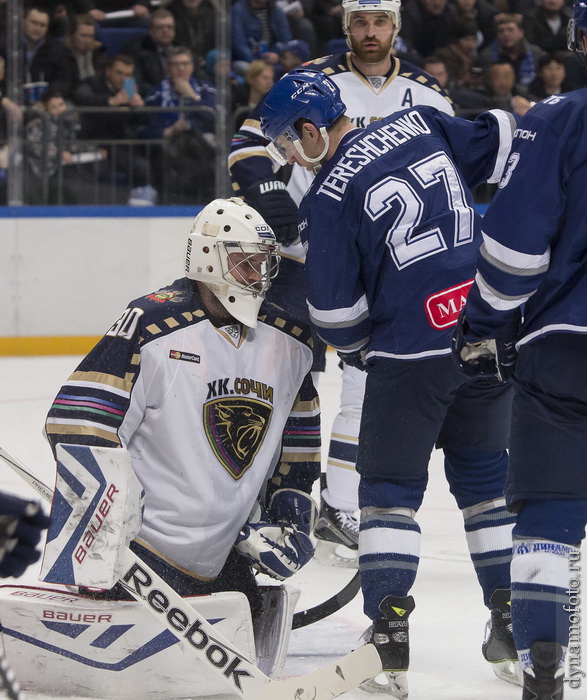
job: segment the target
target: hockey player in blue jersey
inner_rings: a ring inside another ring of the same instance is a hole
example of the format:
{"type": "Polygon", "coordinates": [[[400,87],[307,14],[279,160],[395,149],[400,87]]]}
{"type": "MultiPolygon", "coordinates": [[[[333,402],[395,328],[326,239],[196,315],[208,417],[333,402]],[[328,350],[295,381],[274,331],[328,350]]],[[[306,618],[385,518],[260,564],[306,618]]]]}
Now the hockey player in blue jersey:
{"type": "MultiPolygon", "coordinates": [[[[514,638],[524,675],[523,700],[562,700],[565,681],[574,690],[581,685],[578,601],[580,543],[584,539],[587,516],[587,361],[587,209],[585,205],[585,184],[587,180],[587,88],[547,98],[529,111],[518,126],[504,177],[483,221],[483,244],[479,252],[477,277],[468,299],[459,335],[471,345],[455,345],[460,352],[477,348],[479,342],[496,338],[523,307],[523,321],[514,340],[519,353],[514,370],[515,389],[509,469],[506,496],[509,508],[518,515],[513,533],[512,588],[511,608],[514,638]],[[569,673],[565,679],[565,656],[569,673]]],[[[587,39],[587,2],[575,3],[569,33],[569,46],[586,65],[587,39]]],[[[499,343],[493,346],[499,366],[503,347],[499,343]]]]}
{"type": "MultiPolygon", "coordinates": [[[[261,125],[276,159],[301,165],[318,174],[300,205],[300,232],[306,248],[310,316],[322,338],[339,352],[343,360],[368,370],[358,452],[360,522],[359,561],[365,613],[374,621],[369,639],[378,646],[386,673],[385,685],[371,682],[366,689],[406,699],[409,657],[408,620],[416,604],[410,594],[418,567],[421,531],[415,518],[426,488],[428,463],[434,445],[444,448],[446,476],[463,516],[468,546],[491,618],[482,652],[488,660],[505,665],[516,656],[509,624],[509,572],[513,516],[506,511],[504,494],[512,387],[493,378],[467,380],[453,365],[450,346],[451,332],[472,281],[480,236],[479,218],[473,209],[470,189],[483,181],[496,182],[502,174],[515,125],[512,115],[497,111],[485,114],[473,122],[456,119],[428,106],[401,111],[359,130],[346,116],[337,86],[323,74],[302,69],[291,73],[271,88],[261,112],[261,125]]],[[[516,677],[510,663],[510,681],[516,677]]]]}
{"type": "MultiPolygon", "coordinates": [[[[401,0],[342,0],[342,24],[349,51],[318,58],[305,65],[327,74],[339,88],[349,116],[355,125],[363,127],[398,110],[419,105],[430,105],[449,114],[454,114],[451,101],[436,79],[396,54],[393,47],[401,27],[401,0]]],[[[269,156],[259,122],[260,103],[252,112],[232,140],[229,167],[234,191],[262,214],[272,227],[281,245],[282,261],[279,274],[269,292],[269,299],[304,321],[308,320],[303,249],[297,231],[297,208],[314,175],[295,165],[286,186],[278,178],[285,174],[269,156]]],[[[355,470],[360,420],[365,384],[363,372],[344,364],[339,409],[332,426],[325,477],[327,482],[321,492],[320,515],[315,532],[318,540],[316,554],[321,561],[337,565],[356,565],[356,558],[338,546],[342,544],[356,551],[358,538],[358,476],[355,470]]],[[[325,369],[324,344],[316,341],[314,371],[325,369]]]]}

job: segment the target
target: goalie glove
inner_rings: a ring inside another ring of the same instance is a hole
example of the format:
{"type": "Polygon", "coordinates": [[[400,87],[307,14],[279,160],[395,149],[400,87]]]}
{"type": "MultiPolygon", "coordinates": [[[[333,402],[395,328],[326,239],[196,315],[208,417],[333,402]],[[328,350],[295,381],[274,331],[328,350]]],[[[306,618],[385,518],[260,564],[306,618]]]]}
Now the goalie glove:
{"type": "Polygon", "coordinates": [[[299,571],[313,557],[314,547],[310,538],[317,515],[317,508],[312,498],[306,493],[292,489],[281,489],[272,496],[269,512],[259,507],[256,519],[251,519],[243,528],[234,546],[249,562],[258,571],[278,580],[284,580],[299,571]]]}
{"type": "Polygon", "coordinates": [[[510,322],[496,333],[496,337],[475,342],[467,342],[466,337],[471,331],[463,310],[460,315],[452,337],[452,346],[453,358],[459,370],[470,377],[485,377],[492,376],[503,382],[509,381],[513,373],[517,356],[515,341],[519,327],[520,319],[519,314],[510,322]]]}
{"type": "Polygon", "coordinates": [[[245,191],[244,196],[245,202],[258,211],[273,230],[278,242],[284,246],[289,246],[298,239],[298,210],[296,205],[286,189],[286,185],[282,181],[275,179],[266,179],[249,187],[245,191]]]}
{"type": "Polygon", "coordinates": [[[36,549],[43,531],[49,526],[50,518],[44,514],[38,503],[21,499],[7,494],[0,494],[0,577],[6,577],[11,576],[16,577],[21,576],[30,565],[38,561],[41,555],[41,551],[36,549]]]}

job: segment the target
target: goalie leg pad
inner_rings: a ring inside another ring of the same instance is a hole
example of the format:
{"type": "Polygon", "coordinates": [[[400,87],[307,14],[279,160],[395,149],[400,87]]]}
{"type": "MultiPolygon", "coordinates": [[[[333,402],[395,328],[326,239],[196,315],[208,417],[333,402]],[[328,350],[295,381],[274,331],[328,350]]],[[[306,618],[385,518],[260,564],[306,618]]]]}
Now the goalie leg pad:
{"type": "MultiPolygon", "coordinates": [[[[196,659],[188,646],[200,642],[197,633],[181,642],[138,602],[99,601],[57,590],[32,587],[0,586],[0,600],[1,638],[7,660],[24,690],[39,694],[136,700],[138,687],[143,700],[169,700],[177,698],[209,697],[226,694],[226,684],[202,662],[196,659]]],[[[249,605],[243,593],[226,592],[189,598],[200,613],[248,659],[254,661],[256,655],[254,634],[249,605]]],[[[268,665],[275,665],[271,658],[268,665]]]]}
{"type": "Polygon", "coordinates": [[[123,549],[138,533],[141,527],[143,490],[133,470],[129,453],[124,449],[59,444],[56,451],[57,461],[57,474],[49,528],[40,577],[44,582],[108,589],[112,587],[123,573],[123,549]]]}

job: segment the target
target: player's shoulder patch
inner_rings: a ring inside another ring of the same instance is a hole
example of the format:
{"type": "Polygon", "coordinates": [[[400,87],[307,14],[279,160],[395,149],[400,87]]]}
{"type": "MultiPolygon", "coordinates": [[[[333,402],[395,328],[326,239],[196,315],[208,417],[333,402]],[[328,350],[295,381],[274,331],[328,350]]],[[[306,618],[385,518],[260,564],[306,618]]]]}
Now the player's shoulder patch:
{"type": "Polygon", "coordinates": [[[191,281],[184,277],[176,281],[171,285],[158,290],[133,301],[128,308],[141,315],[139,320],[141,333],[144,342],[148,342],[153,339],[188,326],[206,319],[206,314],[198,294],[195,293],[191,281]]]}
{"type": "Polygon", "coordinates": [[[302,66],[322,71],[328,76],[349,72],[347,57],[346,53],[338,54],[324,56],[307,62],[302,66]]]}
{"type": "Polygon", "coordinates": [[[265,301],[261,307],[259,317],[260,322],[270,326],[274,327],[292,337],[312,349],[313,347],[313,338],[312,338],[309,325],[292,317],[280,307],[270,302],[265,301]]]}

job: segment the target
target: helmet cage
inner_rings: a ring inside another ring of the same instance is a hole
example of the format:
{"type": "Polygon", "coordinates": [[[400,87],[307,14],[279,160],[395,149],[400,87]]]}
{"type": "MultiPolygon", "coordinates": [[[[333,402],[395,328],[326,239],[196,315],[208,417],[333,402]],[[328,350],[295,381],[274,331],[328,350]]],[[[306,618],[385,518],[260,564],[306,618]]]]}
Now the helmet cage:
{"type": "Polygon", "coordinates": [[[214,200],[203,209],[194,220],[187,244],[185,268],[186,277],[205,284],[235,319],[252,328],[256,327],[259,309],[273,278],[277,275],[280,259],[278,253],[279,248],[272,230],[258,212],[238,198],[214,200]]]}
{"type": "Polygon", "coordinates": [[[230,285],[235,285],[241,288],[244,292],[251,293],[253,297],[258,295],[264,297],[272,282],[278,273],[280,257],[277,253],[277,246],[272,243],[251,243],[240,241],[222,241],[217,244],[225,249],[219,254],[220,263],[222,271],[220,276],[230,285]],[[251,282],[247,281],[249,269],[258,275],[259,279],[251,282]],[[238,260],[234,260],[235,253],[241,256],[238,260]],[[259,256],[263,256],[263,260],[258,260],[259,256]]]}

